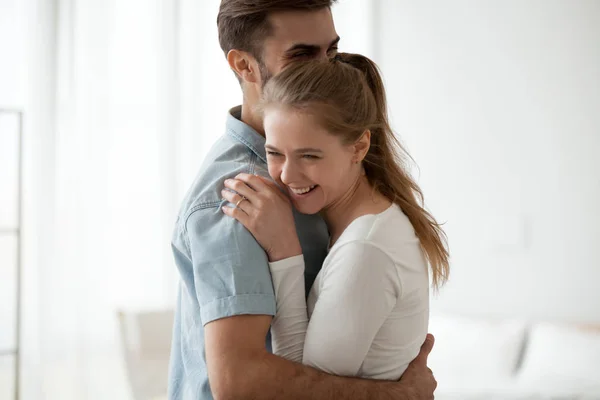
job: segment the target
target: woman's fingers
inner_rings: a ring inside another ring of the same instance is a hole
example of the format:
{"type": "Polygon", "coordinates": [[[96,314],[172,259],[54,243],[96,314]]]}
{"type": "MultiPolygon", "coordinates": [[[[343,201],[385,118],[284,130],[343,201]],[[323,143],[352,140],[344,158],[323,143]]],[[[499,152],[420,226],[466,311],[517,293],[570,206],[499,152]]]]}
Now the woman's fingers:
{"type": "Polygon", "coordinates": [[[274,182],[265,177],[257,175],[244,174],[240,174],[235,178],[241,180],[256,191],[258,193],[268,195],[274,194],[287,201],[288,199],[286,195],[282,191],[280,187],[274,182]]]}
{"type": "Polygon", "coordinates": [[[225,189],[221,191],[221,195],[230,203],[234,204],[236,209],[240,209],[242,211],[247,214],[250,206],[250,202],[247,197],[244,197],[236,193],[225,189]]]}
{"type": "Polygon", "coordinates": [[[288,200],[288,198],[279,185],[273,181],[261,176],[257,176],[265,185],[271,189],[271,191],[275,193],[285,200],[288,200]]]}
{"type": "Polygon", "coordinates": [[[256,191],[251,187],[247,185],[244,181],[237,179],[228,179],[223,182],[225,187],[232,190],[236,192],[240,195],[243,196],[251,201],[255,200],[256,196],[256,191]]]}
{"type": "Polygon", "coordinates": [[[252,204],[259,204],[261,198],[266,199],[271,197],[271,195],[276,195],[285,200],[288,200],[286,196],[281,190],[277,184],[263,177],[257,175],[243,174],[239,174],[233,179],[227,179],[224,183],[226,188],[228,188],[247,198],[252,204]]]}
{"type": "Polygon", "coordinates": [[[240,173],[234,178],[243,182],[249,187],[253,189],[254,191],[259,192],[263,191],[268,188],[268,187],[260,176],[256,175],[248,174],[244,173],[240,173]]]}

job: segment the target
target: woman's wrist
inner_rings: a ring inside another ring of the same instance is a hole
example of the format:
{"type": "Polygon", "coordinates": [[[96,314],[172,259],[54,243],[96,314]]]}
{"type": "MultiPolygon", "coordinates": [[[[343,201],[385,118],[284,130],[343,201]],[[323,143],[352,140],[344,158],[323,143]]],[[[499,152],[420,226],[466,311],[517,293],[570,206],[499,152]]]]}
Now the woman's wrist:
{"type": "Polygon", "coordinates": [[[273,250],[274,251],[267,252],[269,262],[275,262],[280,261],[284,259],[300,255],[302,254],[302,249],[299,242],[296,239],[296,243],[292,242],[293,243],[287,243],[286,245],[273,250]]]}
{"type": "Polygon", "coordinates": [[[269,261],[269,268],[272,273],[277,273],[285,271],[292,269],[300,268],[301,267],[304,271],[304,260],[303,253],[299,255],[293,256],[276,261],[269,261]]]}

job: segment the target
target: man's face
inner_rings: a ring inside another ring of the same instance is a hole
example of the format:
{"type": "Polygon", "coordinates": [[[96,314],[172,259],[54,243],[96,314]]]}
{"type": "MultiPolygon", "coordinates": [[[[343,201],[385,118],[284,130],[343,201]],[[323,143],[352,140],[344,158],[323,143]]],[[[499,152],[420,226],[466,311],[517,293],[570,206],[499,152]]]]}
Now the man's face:
{"type": "Polygon", "coordinates": [[[291,63],[298,61],[304,61],[312,59],[326,59],[334,57],[337,53],[337,48],[339,37],[336,32],[330,8],[326,8],[316,11],[290,11],[271,13],[268,18],[272,28],[272,34],[263,41],[263,51],[261,59],[261,87],[263,87],[271,76],[275,75],[291,63]]]}

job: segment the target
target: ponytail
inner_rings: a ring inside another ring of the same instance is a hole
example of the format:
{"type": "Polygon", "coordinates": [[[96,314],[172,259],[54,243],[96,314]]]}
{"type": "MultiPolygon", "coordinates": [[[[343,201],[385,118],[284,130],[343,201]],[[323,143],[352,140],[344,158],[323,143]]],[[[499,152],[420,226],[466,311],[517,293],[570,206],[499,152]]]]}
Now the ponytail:
{"type": "Polygon", "coordinates": [[[435,287],[439,287],[448,280],[449,273],[449,255],[446,235],[435,219],[424,207],[424,198],[421,189],[407,171],[407,161],[412,160],[391,129],[388,118],[386,94],[382,78],[377,65],[367,57],[357,54],[341,53],[336,57],[337,61],[348,64],[362,72],[368,86],[372,92],[376,109],[376,118],[371,129],[371,147],[364,160],[365,171],[371,185],[389,200],[397,204],[409,219],[413,227],[432,270],[432,280],[435,287]]]}

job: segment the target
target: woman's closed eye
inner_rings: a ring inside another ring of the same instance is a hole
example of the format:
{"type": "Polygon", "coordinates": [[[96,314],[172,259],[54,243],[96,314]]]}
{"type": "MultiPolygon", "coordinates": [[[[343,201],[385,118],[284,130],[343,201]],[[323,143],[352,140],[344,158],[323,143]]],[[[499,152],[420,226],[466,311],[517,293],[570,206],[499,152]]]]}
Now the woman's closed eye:
{"type": "MultiPolygon", "coordinates": [[[[306,159],[313,160],[320,159],[321,157],[311,154],[303,154],[302,153],[301,158],[306,159]]],[[[266,152],[267,156],[272,157],[282,157],[283,155],[281,153],[273,151],[267,150],[266,152]]]]}

